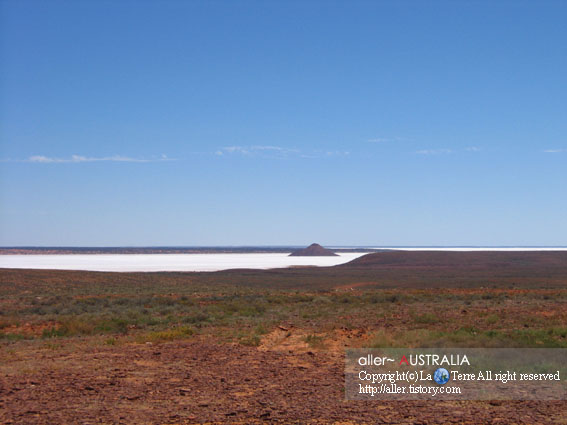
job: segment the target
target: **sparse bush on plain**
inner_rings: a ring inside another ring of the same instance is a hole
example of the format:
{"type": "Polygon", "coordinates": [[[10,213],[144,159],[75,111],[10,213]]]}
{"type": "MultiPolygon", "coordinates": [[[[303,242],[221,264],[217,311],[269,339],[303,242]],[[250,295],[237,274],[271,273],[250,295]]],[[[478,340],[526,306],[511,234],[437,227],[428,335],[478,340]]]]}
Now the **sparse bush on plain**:
{"type": "Polygon", "coordinates": [[[316,349],[320,349],[324,347],[324,337],[319,335],[311,334],[307,335],[303,339],[310,347],[316,349]]]}
{"type": "Polygon", "coordinates": [[[24,339],[28,338],[26,336],[18,333],[8,333],[1,331],[0,332],[0,340],[9,341],[16,341],[24,339]]]}
{"type": "Polygon", "coordinates": [[[433,313],[429,313],[417,314],[413,311],[412,316],[412,317],[415,323],[426,324],[433,324],[439,321],[439,319],[437,315],[433,313]]]}
{"type": "Polygon", "coordinates": [[[164,342],[176,340],[181,339],[185,339],[189,337],[194,333],[193,329],[185,326],[183,326],[161,331],[157,331],[141,334],[136,337],[137,342],[164,342]]]}

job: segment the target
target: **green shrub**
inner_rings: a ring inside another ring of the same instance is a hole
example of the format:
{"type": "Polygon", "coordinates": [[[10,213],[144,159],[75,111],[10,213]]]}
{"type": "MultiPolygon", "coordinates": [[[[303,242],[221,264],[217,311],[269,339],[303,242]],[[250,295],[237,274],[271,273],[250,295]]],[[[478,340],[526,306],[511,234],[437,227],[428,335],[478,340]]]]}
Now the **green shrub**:
{"type": "Polygon", "coordinates": [[[412,317],[415,323],[426,324],[431,324],[439,322],[439,318],[433,313],[425,313],[420,315],[416,314],[412,314],[412,317]]]}
{"type": "Polygon", "coordinates": [[[319,349],[324,347],[324,337],[322,336],[317,335],[313,334],[311,334],[306,336],[302,339],[312,348],[319,348],[319,349]]]}
{"type": "Polygon", "coordinates": [[[177,328],[161,331],[150,332],[139,336],[135,339],[139,342],[163,342],[176,340],[181,339],[185,339],[194,334],[194,332],[191,328],[184,326],[177,328]]]}
{"type": "Polygon", "coordinates": [[[240,338],[239,341],[240,344],[246,346],[259,346],[261,342],[261,339],[259,335],[247,335],[240,338]]]}
{"type": "Polygon", "coordinates": [[[0,340],[12,341],[16,341],[24,339],[26,339],[26,336],[21,334],[15,333],[6,333],[2,331],[0,331],[0,340]]]}

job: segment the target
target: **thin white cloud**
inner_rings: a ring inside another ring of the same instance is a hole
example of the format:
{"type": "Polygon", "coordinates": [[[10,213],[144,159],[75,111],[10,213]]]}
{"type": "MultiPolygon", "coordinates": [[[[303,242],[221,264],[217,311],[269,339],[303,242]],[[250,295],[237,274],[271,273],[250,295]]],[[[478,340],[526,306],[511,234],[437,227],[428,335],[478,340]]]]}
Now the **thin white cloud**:
{"type": "Polygon", "coordinates": [[[227,146],[219,149],[214,153],[219,156],[237,154],[247,156],[274,157],[278,157],[282,158],[298,154],[301,152],[296,149],[291,149],[278,146],[268,145],[255,145],[251,146],[227,146]]]}
{"type": "MultiPolygon", "coordinates": [[[[424,150],[419,150],[414,152],[414,153],[422,155],[433,155],[448,154],[452,154],[457,152],[461,152],[461,150],[445,149],[422,149],[424,150]]],[[[482,148],[474,146],[469,146],[471,147],[467,147],[462,151],[469,152],[478,152],[482,151],[482,148]]]]}
{"type": "Polygon", "coordinates": [[[401,137],[394,137],[390,138],[386,137],[375,137],[377,138],[373,138],[367,139],[367,142],[374,143],[383,143],[392,142],[409,141],[410,139],[403,138],[401,137]]]}
{"type": "Polygon", "coordinates": [[[567,149],[548,149],[543,151],[545,153],[560,153],[567,152],[567,149]]]}
{"type": "Polygon", "coordinates": [[[449,149],[423,149],[425,150],[421,150],[415,151],[416,154],[425,155],[434,155],[445,154],[449,154],[453,153],[453,150],[449,149]]]}
{"type": "Polygon", "coordinates": [[[267,151],[289,152],[298,152],[298,150],[296,149],[292,149],[284,148],[277,146],[271,146],[267,145],[269,146],[252,146],[253,151],[254,150],[267,151]]]}
{"type": "Polygon", "coordinates": [[[162,155],[158,158],[139,158],[116,155],[105,157],[90,157],[79,155],[73,155],[68,158],[52,157],[40,155],[35,155],[23,160],[15,161],[13,162],[43,163],[45,164],[50,163],[76,163],[99,162],[125,162],[146,163],[150,162],[173,161],[174,159],[169,158],[165,155],[162,155]]]}
{"type": "Polygon", "coordinates": [[[222,156],[237,155],[258,158],[277,158],[281,159],[296,158],[309,158],[313,159],[318,158],[345,156],[350,155],[350,151],[336,150],[312,150],[306,151],[281,147],[272,145],[255,145],[251,146],[228,146],[220,148],[213,153],[218,156],[222,156]]]}

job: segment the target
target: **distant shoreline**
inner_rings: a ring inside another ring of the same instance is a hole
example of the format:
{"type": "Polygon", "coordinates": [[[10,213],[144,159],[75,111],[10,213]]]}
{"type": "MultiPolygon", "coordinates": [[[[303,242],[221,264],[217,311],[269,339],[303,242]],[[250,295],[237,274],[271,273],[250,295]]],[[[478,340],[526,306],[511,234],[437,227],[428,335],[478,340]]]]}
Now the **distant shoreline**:
{"type": "MultiPolygon", "coordinates": [[[[302,247],[300,246],[289,246],[257,247],[251,246],[249,247],[4,247],[0,248],[0,255],[75,255],[118,254],[225,254],[232,253],[236,254],[255,253],[289,253],[302,247]]],[[[340,252],[376,252],[383,251],[382,249],[364,248],[337,248],[333,251],[340,252]]]]}
{"type": "MultiPolygon", "coordinates": [[[[61,255],[134,254],[225,254],[232,253],[236,254],[255,253],[288,253],[303,247],[299,245],[295,246],[246,246],[172,247],[36,247],[32,246],[18,247],[0,247],[0,255],[61,255]]],[[[367,253],[399,250],[408,251],[567,251],[567,246],[383,246],[327,246],[336,253],[361,252],[367,253]]]]}

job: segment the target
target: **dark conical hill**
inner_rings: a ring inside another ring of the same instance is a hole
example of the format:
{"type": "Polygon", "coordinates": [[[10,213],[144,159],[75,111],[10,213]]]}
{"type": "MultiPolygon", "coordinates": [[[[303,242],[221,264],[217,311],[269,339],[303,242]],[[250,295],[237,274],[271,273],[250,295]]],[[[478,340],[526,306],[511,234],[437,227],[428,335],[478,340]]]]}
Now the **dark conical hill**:
{"type": "Polygon", "coordinates": [[[323,247],[316,243],[312,243],[309,247],[292,252],[289,256],[337,256],[337,254],[330,250],[323,247]]]}

